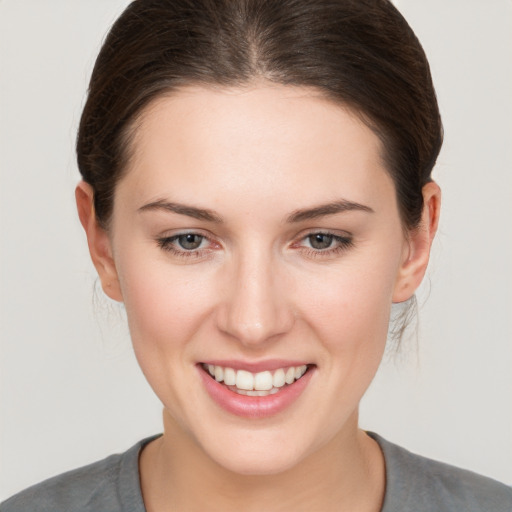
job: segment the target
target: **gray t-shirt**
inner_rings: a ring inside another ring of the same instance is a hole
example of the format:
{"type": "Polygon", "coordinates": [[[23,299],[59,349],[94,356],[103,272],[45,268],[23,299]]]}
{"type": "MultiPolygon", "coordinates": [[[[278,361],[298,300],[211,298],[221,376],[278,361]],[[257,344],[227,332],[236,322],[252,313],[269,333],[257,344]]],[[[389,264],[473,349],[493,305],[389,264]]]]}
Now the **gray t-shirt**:
{"type": "MultiPolygon", "coordinates": [[[[376,434],[368,432],[379,444],[384,454],[386,467],[386,490],[382,512],[512,512],[512,488],[488,478],[416,455],[385,440],[376,434]]],[[[138,456],[142,447],[158,436],[154,436],[138,443],[123,454],[113,455],[103,460],[52,478],[25,490],[9,499],[0,505],[0,512],[145,512],[140,486],[138,456]]]]}

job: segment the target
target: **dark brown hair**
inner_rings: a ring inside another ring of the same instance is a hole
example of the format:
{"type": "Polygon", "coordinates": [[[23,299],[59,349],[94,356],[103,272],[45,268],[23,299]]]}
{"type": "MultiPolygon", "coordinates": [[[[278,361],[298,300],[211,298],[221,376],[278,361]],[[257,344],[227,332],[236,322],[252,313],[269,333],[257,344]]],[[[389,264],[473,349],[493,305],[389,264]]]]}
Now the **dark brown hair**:
{"type": "Polygon", "coordinates": [[[84,180],[93,187],[95,211],[99,221],[106,228],[111,217],[115,186],[126,168],[130,152],[130,129],[145,107],[154,99],[186,85],[241,86],[261,77],[277,84],[315,87],[326,97],[354,110],[382,139],[386,166],[394,182],[402,221],[407,228],[415,228],[419,223],[423,206],[422,187],[428,182],[442,143],[442,127],[428,63],[420,43],[407,23],[390,1],[384,0],[134,0],[121,15],[108,34],[95,64],[77,138],[77,155],[79,168],[84,180]]]}

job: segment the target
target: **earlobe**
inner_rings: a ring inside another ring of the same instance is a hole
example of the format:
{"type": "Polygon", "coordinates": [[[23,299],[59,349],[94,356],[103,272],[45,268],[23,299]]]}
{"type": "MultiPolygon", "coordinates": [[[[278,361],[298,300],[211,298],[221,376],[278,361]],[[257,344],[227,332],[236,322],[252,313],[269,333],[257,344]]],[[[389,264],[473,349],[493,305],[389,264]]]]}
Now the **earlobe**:
{"type": "Polygon", "coordinates": [[[81,181],[77,186],[75,190],[75,195],[78,213],[80,221],[86,233],[89,250],[93,263],[98,273],[104,292],[112,299],[121,302],[123,300],[116,268],[112,253],[111,242],[106,230],[100,226],[96,217],[94,207],[94,193],[92,188],[88,183],[81,181]]]}
{"type": "Polygon", "coordinates": [[[423,279],[428,265],[431,247],[434,238],[438,227],[440,213],[441,195],[441,191],[437,183],[432,181],[423,186],[423,193],[424,205],[420,225],[409,233],[409,237],[404,247],[403,258],[397,277],[393,297],[393,303],[403,302],[411,298],[423,279]]]}

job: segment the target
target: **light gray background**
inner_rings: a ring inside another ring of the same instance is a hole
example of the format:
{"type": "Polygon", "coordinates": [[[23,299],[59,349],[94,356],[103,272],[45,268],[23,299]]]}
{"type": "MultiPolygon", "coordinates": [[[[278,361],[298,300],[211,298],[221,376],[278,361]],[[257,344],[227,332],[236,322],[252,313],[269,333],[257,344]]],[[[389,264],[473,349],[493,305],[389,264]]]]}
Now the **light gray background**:
{"type": "MultiPolygon", "coordinates": [[[[75,212],[73,190],[78,178],[73,151],[74,137],[89,74],[102,37],[127,0],[0,0],[0,144],[1,428],[0,500],[41,479],[128,448],[141,437],[161,431],[160,407],[135,363],[120,308],[102,299],[102,291],[94,292],[95,275],[75,212]]],[[[435,174],[444,194],[441,227],[431,263],[428,282],[418,294],[421,303],[419,343],[407,341],[399,357],[384,364],[362,405],[362,425],[414,451],[512,483],[512,96],[512,2],[508,0],[399,0],[398,5],[424,45],[430,60],[445,124],[446,140],[435,174]]]]}

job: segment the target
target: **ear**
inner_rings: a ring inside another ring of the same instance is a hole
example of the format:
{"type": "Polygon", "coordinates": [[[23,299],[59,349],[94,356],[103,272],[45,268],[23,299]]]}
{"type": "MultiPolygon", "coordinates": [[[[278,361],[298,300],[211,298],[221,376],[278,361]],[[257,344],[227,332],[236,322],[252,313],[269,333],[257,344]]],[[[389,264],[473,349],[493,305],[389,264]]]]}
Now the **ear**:
{"type": "Polygon", "coordinates": [[[98,222],[95,214],[94,205],[94,193],[92,188],[88,183],[81,181],[77,186],[75,190],[75,195],[79,218],[82,225],[86,233],[90,255],[94,265],[98,273],[104,291],[111,299],[121,302],[123,301],[118,276],[113,257],[111,241],[106,230],[101,227],[98,222]]]}
{"type": "Polygon", "coordinates": [[[426,184],[423,188],[423,193],[424,205],[420,225],[415,229],[410,231],[408,239],[405,244],[402,262],[398,273],[393,295],[393,302],[403,302],[409,299],[413,295],[423,279],[426,271],[429,259],[431,246],[438,227],[440,213],[441,195],[441,191],[437,183],[432,181],[426,184]]]}

